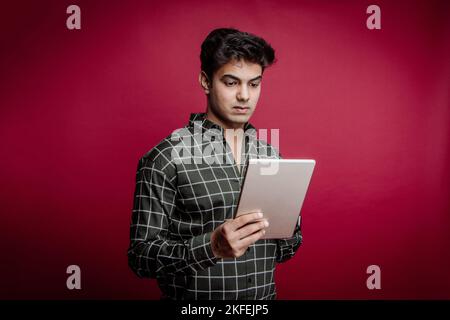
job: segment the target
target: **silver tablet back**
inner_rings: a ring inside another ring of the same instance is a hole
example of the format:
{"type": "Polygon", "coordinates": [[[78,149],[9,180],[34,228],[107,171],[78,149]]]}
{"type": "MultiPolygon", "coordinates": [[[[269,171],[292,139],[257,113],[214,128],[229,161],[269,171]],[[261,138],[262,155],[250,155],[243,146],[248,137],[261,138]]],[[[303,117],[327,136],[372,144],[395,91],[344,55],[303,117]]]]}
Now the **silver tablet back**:
{"type": "Polygon", "coordinates": [[[307,191],[315,165],[315,160],[305,159],[250,159],[242,188],[238,205],[235,216],[236,217],[242,214],[258,211],[262,211],[265,217],[269,222],[269,226],[266,230],[265,239],[276,239],[292,237],[307,191]]]}

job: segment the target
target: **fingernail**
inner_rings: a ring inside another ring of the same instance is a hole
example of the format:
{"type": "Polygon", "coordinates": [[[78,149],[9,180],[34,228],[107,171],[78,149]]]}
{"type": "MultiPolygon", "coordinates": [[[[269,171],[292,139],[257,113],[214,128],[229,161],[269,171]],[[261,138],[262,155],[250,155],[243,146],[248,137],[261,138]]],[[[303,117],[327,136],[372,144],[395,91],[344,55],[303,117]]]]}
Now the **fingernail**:
{"type": "Polygon", "coordinates": [[[262,212],[258,212],[257,216],[260,218],[264,215],[263,214],[262,212]]]}
{"type": "Polygon", "coordinates": [[[266,219],[264,222],[265,227],[268,227],[269,225],[269,223],[266,219]]]}

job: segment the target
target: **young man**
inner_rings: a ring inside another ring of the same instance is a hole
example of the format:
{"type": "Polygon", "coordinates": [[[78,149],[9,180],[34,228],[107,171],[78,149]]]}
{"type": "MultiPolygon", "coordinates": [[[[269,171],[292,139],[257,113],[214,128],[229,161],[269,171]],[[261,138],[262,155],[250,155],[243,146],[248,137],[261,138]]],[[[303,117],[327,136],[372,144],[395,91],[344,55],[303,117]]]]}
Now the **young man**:
{"type": "Polygon", "coordinates": [[[141,158],[138,165],[128,253],[129,267],[140,277],[156,278],[165,299],[276,299],[274,276],[275,264],[292,258],[302,240],[299,224],[292,238],[276,240],[261,239],[268,224],[263,218],[263,213],[252,213],[233,219],[243,180],[248,158],[280,158],[279,153],[275,148],[261,140],[257,140],[255,128],[248,122],[256,107],[260,94],[263,71],[274,62],[274,51],[268,43],[257,36],[236,30],[223,28],[212,31],[203,42],[201,49],[201,70],[199,82],[206,95],[207,104],[206,113],[192,113],[188,125],[166,138],[141,158]]]}

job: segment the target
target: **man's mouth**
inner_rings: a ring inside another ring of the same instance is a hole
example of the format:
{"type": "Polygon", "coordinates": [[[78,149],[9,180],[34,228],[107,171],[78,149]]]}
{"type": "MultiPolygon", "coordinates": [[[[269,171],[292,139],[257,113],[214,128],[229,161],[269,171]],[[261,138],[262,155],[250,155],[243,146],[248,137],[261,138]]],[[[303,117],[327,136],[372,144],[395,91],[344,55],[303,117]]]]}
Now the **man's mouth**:
{"type": "Polygon", "coordinates": [[[249,107],[245,106],[234,106],[233,109],[238,113],[242,113],[240,114],[247,113],[249,109],[249,107]]]}

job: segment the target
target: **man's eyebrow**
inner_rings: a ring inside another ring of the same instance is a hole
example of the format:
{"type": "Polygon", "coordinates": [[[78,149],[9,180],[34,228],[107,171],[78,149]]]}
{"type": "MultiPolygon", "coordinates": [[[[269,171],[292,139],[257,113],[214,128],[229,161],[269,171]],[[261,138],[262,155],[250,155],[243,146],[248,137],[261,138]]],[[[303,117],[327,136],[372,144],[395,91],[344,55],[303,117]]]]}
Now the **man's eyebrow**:
{"type": "MultiPolygon", "coordinates": [[[[222,81],[225,78],[229,78],[239,81],[241,81],[241,79],[233,75],[229,74],[224,74],[221,78],[222,81]]],[[[249,80],[250,82],[253,81],[257,80],[262,79],[262,75],[260,75],[254,78],[249,80]]]]}

